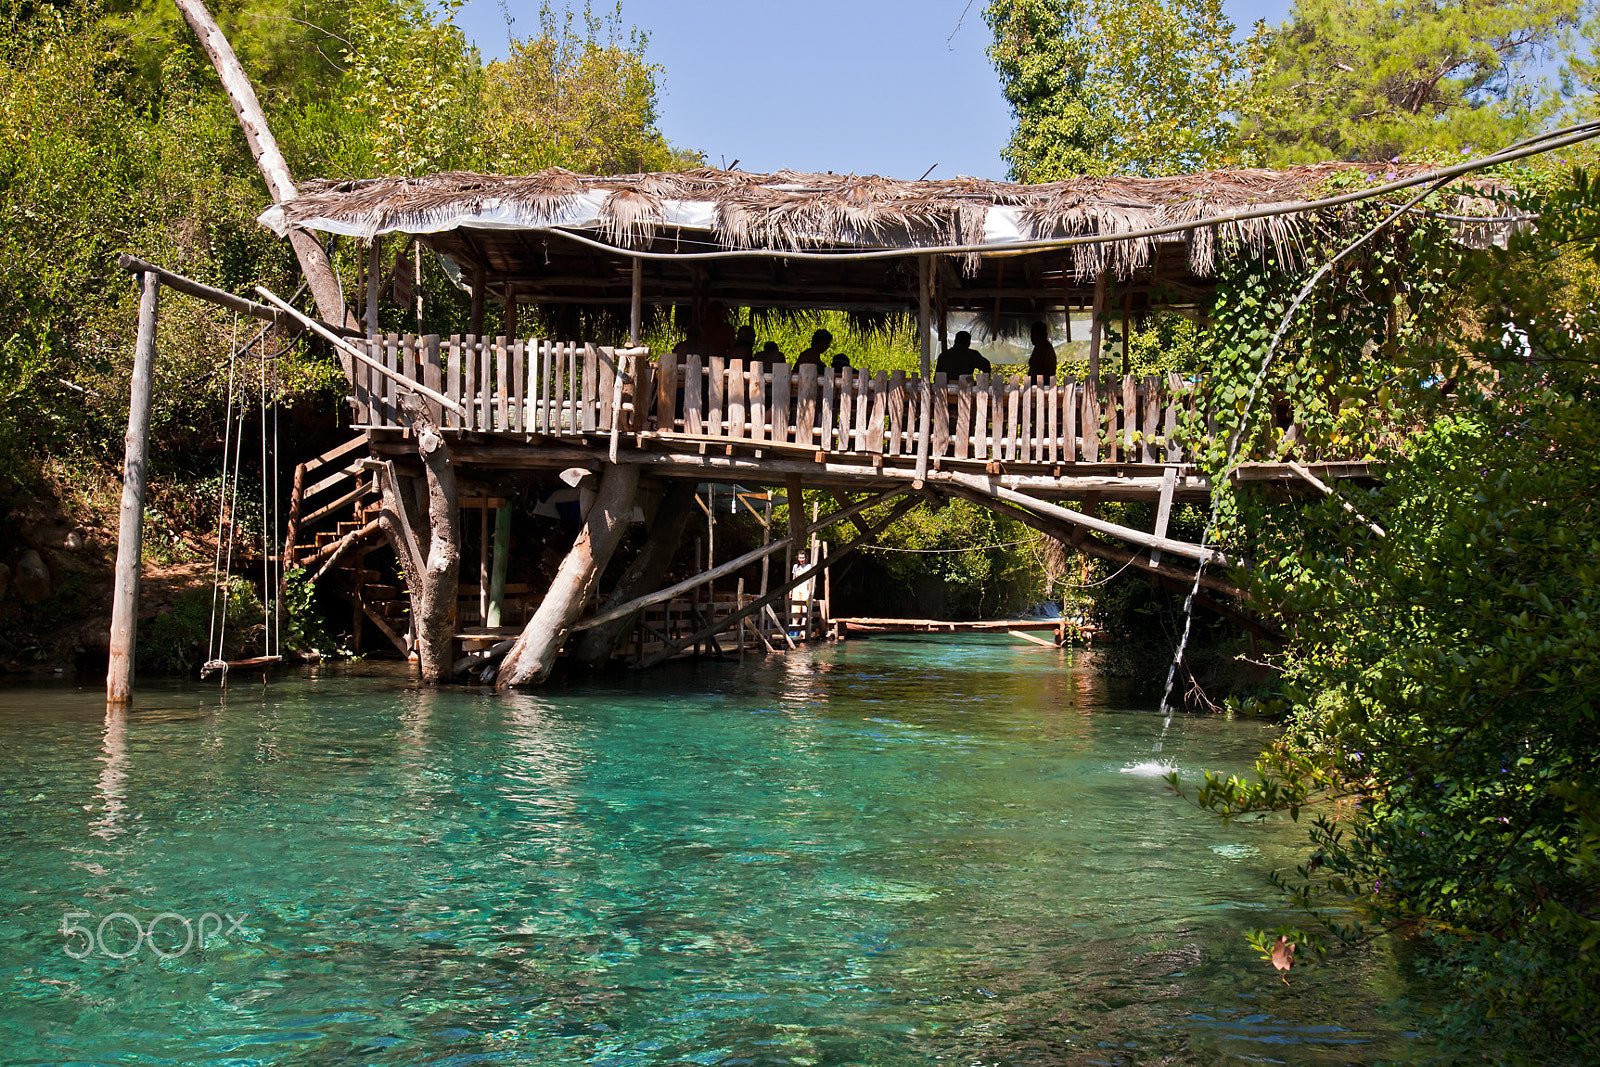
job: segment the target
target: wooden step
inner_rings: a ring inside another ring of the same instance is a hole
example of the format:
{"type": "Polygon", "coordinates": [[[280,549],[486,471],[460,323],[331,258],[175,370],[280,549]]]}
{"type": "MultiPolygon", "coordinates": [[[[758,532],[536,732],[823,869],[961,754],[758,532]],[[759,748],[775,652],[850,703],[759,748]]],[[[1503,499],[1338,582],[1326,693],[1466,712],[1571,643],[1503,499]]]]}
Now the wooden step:
{"type": "Polygon", "coordinates": [[[364,599],[370,602],[383,601],[392,601],[398,599],[399,591],[398,586],[382,584],[365,584],[362,591],[364,599]]]}

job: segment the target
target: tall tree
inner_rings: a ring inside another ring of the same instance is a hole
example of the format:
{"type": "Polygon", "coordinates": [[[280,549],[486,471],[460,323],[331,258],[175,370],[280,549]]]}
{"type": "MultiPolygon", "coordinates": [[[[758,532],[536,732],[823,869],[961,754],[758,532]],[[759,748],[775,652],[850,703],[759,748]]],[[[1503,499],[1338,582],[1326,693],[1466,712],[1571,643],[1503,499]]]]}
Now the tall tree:
{"type": "Polygon", "coordinates": [[[600,17],[587,1],[580,15],[568,8],[558,15],[547,0],[540,9],[538,32],[526,38],[512,40],[508,59],[488,65],[484,128],[490,142],[488,164],[497,169],[527,170],[556,165],[583,172],[603,174],[683,169],[701,164],[702,156],[672,147],[657,127],[659,81],[664,69],[644,58],[649,36],[635,28],[624,30],[620,6],[600,17]]]}
{"type": "Polygon", "coordinates": [[[1535,76],[1537,63],[1559,48],[1580,14],[1579,0],[1297,0],[1288,21],[1272,30],[1259,25],[1251,44],[1254,87],[1242,111],[1242,132],[1272,164],[1338,159],[1376,161],[1423,151],[1449,152],[1500,145],[1532,130],[1558,106],[1554,92],[1535,76]]]}
{"type": "Polygon", "coordinates": [[[985,14],[995,38],[990,51],[1018,124],[1003,154],[1016,180],[1048,181],[1085,173],[1163,174],[1199,170],[1236,161],[1232,114],[1242,97],[1244,58],[1219,0],[992,0],[985,14]]]}

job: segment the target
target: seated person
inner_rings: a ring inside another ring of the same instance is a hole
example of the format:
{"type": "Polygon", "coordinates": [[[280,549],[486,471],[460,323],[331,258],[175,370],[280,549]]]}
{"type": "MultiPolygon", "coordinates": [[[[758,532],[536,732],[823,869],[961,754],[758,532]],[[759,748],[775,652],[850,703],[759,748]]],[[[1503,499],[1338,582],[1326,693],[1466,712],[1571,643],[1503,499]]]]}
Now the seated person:
{"type": "Polygon", "coordinates": [[[702,329],[698,323],[691,323],[686,329],[684,338],[672,350],[673,355],[681,357],[692,355],[699,355],[703,356],[706,354],[702,329]]]}
{"type": "Polygon", "coordinates": [[[725,312],[721,305],[713,303],[708,307],[702,329],[704,347],[702,355],[722,355],[734,344],[735,332],[727,322],[725,312]]]}
{"type": "Polygon", "coordinates": [[[971,334],[967,331],[961,331],[956,334],[954,344],[939,355],[935,368],[935,374],[942,373],[951,381],[963,376],[970,376],[981,370],[987,374],[992,368],[990,362],[977,351],[971,348],[971,334]]]}
{"type": "Polygon", "coordinates": [[[775,366],[787,366],[787,358],[774,341],[769,340],[764,343],[762,348],[754,357],[756,361],[775,366]]]}
{"type": "Polygon", "coordinates": [[[733,344],[726,350],[725,357],[728,361],[741,360],[747,363],[752,359],[755,340],[755,335],[753,326],[747,324],[739,327],[735,334],[733,344]]]}
{"type": "Polygon", "coordinates": [[[1049,340],[1048,326],[1042,321],[1035,321],[1031,328],[1031,338],[1033,347],[1028,366],[1028,378],[1050,378],[1055,376],[1057,371],[1057,355],[1049,340]]]}
{"type": "Polygon", "coordinates": [[[834,353],[831,364],[831,368],[835,370],[853,366],[847,354],[842,352],[834,353]]]}
{"type": "Polygon", "coordinates": [[[796,367],[808,364],[815,365],[819,367],[823,366],[822,357],[826,352],[832,341],[831,333],[825,329],[818,329],[814,333],[809,347],[800,353],[795,363],[796,367]]]}

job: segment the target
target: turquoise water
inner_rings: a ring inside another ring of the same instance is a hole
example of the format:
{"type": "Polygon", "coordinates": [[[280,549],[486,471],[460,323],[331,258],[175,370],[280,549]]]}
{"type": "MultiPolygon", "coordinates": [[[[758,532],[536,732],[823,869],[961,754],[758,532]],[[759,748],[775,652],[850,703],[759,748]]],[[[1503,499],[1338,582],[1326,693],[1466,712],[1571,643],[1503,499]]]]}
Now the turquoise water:
{"type": "MultiPolygon", "coordinates": [[[[1376,954],[1298,970],[1287,986],[1243,944],[1242,930],[1285,921],[1266,873],[1292,857],[1293,827],[1222,825],[1170,796],[1149,761],[1160,720],[1065,654],[998,638],[865,640],[751,663],[686,666],[515,695],[415,689],[398,670],[370,667],[277,677],[270,686],[144,685],[135,712],[108,721],[96,689],[0,690],[0,823],[7,843],[0,883],[0,1063],[719,1064],[1332,1063],[1414,1059],[1423,1052],[1406,1019],[1381,1007],[1405,991],[1392,961],[1376,954]],[[133,930],[166,912],[147,942],[133,930]],[[185,920],[204,929],[185,950],[185,920]]],[[[1262,738],[1257,724],[1179,716],[1160,754],[1182,770],[1247,767],[1262,738]]]]}

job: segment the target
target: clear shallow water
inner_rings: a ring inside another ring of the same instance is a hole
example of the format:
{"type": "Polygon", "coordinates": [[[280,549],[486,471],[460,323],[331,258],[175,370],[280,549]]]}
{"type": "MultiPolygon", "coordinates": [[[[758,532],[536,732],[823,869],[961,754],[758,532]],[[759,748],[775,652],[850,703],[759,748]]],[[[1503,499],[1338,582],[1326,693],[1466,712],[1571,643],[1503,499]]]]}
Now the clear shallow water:
{"type": "MultiPolygon", "coordinates": [[[[143,686],[135,712],[107,721],[97,690],[0,689],[0,1063],[785,1064],[1356,1062],[1411,1060],[1426,1050],[1382,1004],[1406,992],[1391,961],[1378,955],[1301,970],[1287,987],[1243,945],[1242,930],[1284,922],[1266,872],[1291,859],[1292,827],[1226,827],[1166,794],[1150,750],[1161,721],[1061,653],[995,638],[863,640],[739,668],[708,663],[502,697],[409,688],[402,673],[375,668],[276,678],[270,687],[143,686]],[[220,917],[186,954],[180,920],[163,919],[151,950],[125,918],[110,919],[98,944],[62,934],[63,917],[92,931],[110,914],[220,917]]],[[[1261,739],[1255,724],[1179,717],[1159,757],[1185,771],[1247,767],[1261,739]]]]}

